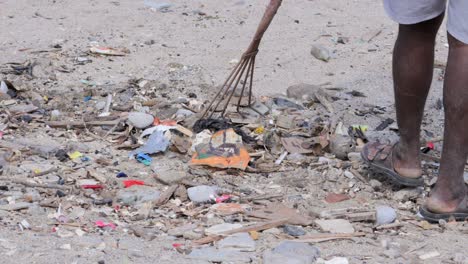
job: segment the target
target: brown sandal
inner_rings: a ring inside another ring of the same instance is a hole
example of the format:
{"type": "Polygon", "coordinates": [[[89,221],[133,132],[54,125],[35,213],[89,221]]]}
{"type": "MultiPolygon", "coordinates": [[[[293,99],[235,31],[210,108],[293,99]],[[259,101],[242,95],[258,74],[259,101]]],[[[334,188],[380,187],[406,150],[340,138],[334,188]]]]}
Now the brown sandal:
{"type": "Polygon", "coordinates": [[[431,222],[437,222],[440,220],[448,220],[453,219],[457,221],[465,221],[468,217],[468,196],[465,196],[465,197],[454,212],[446,213],[436,213],[432,212],[425,206],[421,206],[419,210],[419,212],[424,219],[431,222]]]}
{"type": "Polygon", "coordinates": [[[395,170],[393,164],[393,151],[396,144],[390,145],[381,143],[377,141],[378,142],[369,143],[364,146],[361,155],[362,159],[367,163],[369,167],[382,173],[389,179],[395,183],[406,186],[413,187],[422,186],[424,185],[424,181],[422,177],[415,178],[405,177],[398,174],[395,170]]]}

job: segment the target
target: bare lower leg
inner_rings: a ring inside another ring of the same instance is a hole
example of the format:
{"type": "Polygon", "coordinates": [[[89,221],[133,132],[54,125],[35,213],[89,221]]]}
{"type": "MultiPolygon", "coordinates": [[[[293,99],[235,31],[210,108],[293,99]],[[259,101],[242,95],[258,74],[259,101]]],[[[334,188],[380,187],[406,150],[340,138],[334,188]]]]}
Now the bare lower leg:
{"type": "Polygon", "coordinates": [[[422,175],[419,156],[420,140],[420,127],[422,120],[426,98],[430,88],[433,72],[434,54],[435,38],[443,18],[443,14],[438,17],[415,25],[400,25],[398,37],[395,45],[393,57],[393,72],[397,120],[400,132],[400,141],[395,150],[394,154],[394,168],[400,175],[408,177],[418,177],[422,175]]]}
{"type": "Polygon", "coordinates": [[[437,213],[450,212],[454,211],[465,197],[467,191],[463,178],[463,174],[468,152],[468,79],[468,45],[457,40],[449,34],[449,43],[450,47],[445,79],[444,88],[445,125],[444,138],[444,143],[438,181],[427,203],[428,208],[437,213]]]}

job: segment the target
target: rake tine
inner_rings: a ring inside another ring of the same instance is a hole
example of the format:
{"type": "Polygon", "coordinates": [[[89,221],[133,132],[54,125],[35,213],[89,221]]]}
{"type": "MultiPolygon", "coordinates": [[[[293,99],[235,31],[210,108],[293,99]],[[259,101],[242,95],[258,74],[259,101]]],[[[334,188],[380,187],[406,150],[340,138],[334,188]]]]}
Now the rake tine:
{"type": "Polygon", "coordinates": [[[251,106],[252,104],[252,95],[253,79],[254,73],[255,61],[256,57],[254,56],[252,59],[252,66],[250,75],[249,92],[249,98],[248,105],[251,106]]]}
{"type": "MultiPolygon", "coordinates": [[[[226,85],[237,70],[240,66],[242,62],[242,61],[243,60],[239,61],[235,67],[231,72],[227,79],[226,79],[224,83],[215,96],[211,101],[209,105],[205,111],[202,117],[202,119],[204,118],[211,109],[214,103],[217,99],[224,89],[226,85]]],[[[211,115],[210,116],[211,118],[211,115]]]]}
{"type": "MultiPolygon", "coordinates": [[[[245,59],[243,64],[242,69],[239,75],[235,77],[237,79],[235,79],[236,81],[234,86],[232,86],[232,91],[230,95],[229,96],[228,100],[227,100],[225,105],[221,114],[221,116],[224,116],[225,113],[231,99],[236,90],[239,83],[242,78],[242,77],[247,66],[248,66],[249,60],[245,59]]],[[[234,79],[233,80],[234,82],[234,79]]]]}
{"type": "Polygon", "coordinates": [[[239,114],[240,112],[240,110],[239,110],[244,93],[248,78],[251,73],[252,63],[252,58],[250,58],[247,70],[247,74],[245,76],[244,82],[242,86],[242,88],[239,99],[237,104],[237,108],[236,109],[239,114]]]}

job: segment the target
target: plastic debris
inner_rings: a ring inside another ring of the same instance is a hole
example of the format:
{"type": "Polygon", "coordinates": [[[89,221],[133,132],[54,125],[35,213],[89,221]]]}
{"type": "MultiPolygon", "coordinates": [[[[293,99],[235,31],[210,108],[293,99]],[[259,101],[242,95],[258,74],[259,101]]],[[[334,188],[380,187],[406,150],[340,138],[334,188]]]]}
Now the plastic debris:
{"type": "Polygon", "coordinates": [[[195,146],[196,151],[192,158],[192,164],[197,165],[206,165],[219,168],[235,168],[245,170],[249,163],[250,157],[246,149],[244,148],[241,137],[235,133],[233,129],[226,130],[222,130],[216,133],[212,136],[207,144],[203,143],[195,146]]]}

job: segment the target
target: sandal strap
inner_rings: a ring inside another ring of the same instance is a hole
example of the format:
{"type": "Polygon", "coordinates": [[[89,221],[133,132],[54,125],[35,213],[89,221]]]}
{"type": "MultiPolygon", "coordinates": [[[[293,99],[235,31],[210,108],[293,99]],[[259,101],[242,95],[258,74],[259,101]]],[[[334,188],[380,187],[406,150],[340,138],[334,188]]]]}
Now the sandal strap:
{"type": "Polygon", "coordinates": [[[374,142],[369,145],[368,150],[369,150],[368,155],[368,160],[373,161],[377,158],[382,161],[385,160],[391,155],[396,144],[390,145],[386,144],[382,144],[379,142],[374,142]]]}

